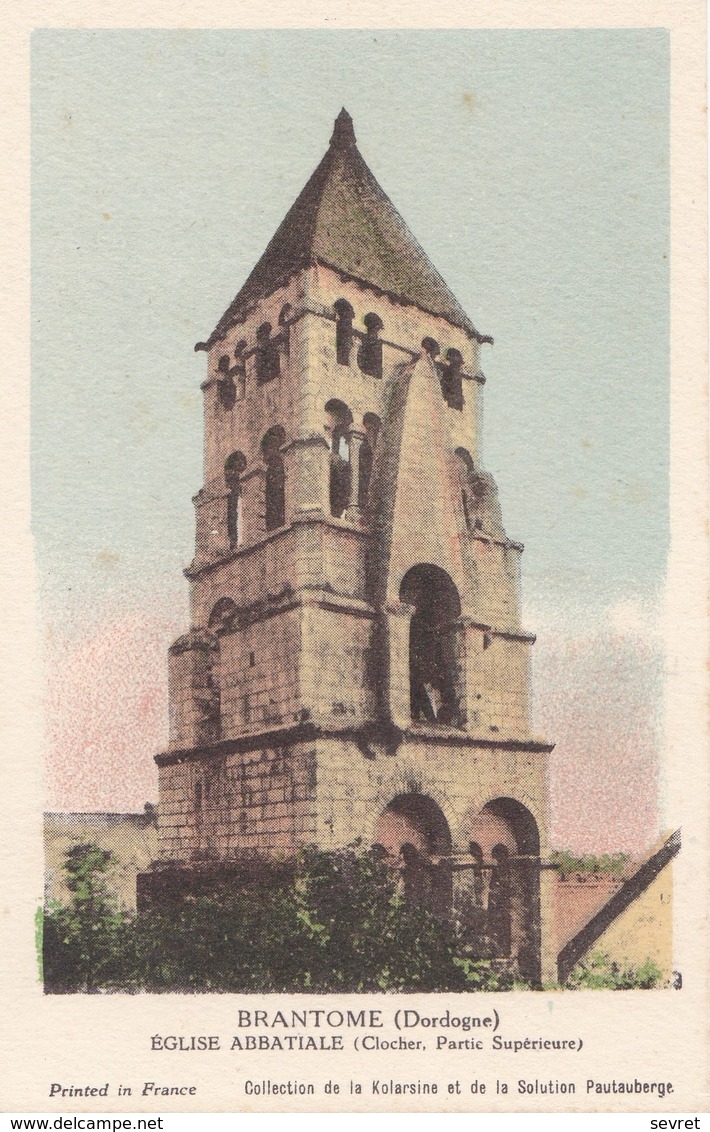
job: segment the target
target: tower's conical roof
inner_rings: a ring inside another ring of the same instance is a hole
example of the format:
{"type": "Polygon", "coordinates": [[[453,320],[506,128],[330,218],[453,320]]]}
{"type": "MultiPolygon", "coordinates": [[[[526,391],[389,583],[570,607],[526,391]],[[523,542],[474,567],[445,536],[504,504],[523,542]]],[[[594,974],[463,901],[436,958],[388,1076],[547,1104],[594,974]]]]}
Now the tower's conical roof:
{"type": "Polygon", "coordinates": [[[352,119],[345,109],[340,110],[327,152],[292,206],[265,251],[205,345],[209,348],[247,308],[282,285],[294,272],[316,262],[447,320],[478,339],[482,338],[366,165],[357,147],[352,119]]]}

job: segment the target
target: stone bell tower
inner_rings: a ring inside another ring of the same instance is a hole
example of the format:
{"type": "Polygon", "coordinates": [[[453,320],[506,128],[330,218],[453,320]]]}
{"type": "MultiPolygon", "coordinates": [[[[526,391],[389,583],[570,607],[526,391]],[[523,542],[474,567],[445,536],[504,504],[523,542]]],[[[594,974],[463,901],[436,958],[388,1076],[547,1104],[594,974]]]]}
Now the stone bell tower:
{"type": "Polygon", "coordinates": [[[479,462],[483,385],[479,350],[492,340],[480,335],[372,175],[358,150],[351,118],[343,109],[337,119],[328,150],[226,313],[204,344],[208,365],[204,390],[204,485],[196,496],[196,556],[186,571],[191,593],[191,629],[170,648],[170,743],[160,756],[159,860],[154,871],[185,877],[291,856],[301,844],[378,846],[443,907],[468,901],[484,953],[506,957],[531,978],[553,978],[554,956],[548,953],[546,874],[539,868],[546,849],[547,756],[552,747],[531,735],[529,713],[531,635],[520,626],[520,546],[504,531],[495,483],[479,462]]]}

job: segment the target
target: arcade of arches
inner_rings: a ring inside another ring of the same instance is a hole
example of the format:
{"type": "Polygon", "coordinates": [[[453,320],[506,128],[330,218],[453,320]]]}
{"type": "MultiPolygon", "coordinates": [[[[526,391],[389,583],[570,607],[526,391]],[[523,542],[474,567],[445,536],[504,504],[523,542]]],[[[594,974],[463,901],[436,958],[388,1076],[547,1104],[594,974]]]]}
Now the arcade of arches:
{"type": "Polygon", "coordinates": [[[477,954],[491,958],[514,961],[522,977],[537,978],[540,940],[539,837],[535,820],[527,808],[511,797],[491,800],[471,818],[461,836],[466,848],[455,851],[448,823],[439,805],[429,796],[413,792],[398,795],[383,809],[375,824],[373,842],[393,869],[399,870],[406,899],[439,915],[451,916],[461,924],[467,942],[475,947],[477,954]]]}

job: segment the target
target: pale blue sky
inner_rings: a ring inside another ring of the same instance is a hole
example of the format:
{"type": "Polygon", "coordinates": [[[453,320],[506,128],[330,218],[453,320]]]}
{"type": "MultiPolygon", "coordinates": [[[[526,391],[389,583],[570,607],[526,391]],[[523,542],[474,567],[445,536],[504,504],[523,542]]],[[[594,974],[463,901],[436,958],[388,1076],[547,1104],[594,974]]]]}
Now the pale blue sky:
{"type": "Polygon", "coordinates": [[[191,558],[194,534],[191,497],[201,484],[201,393],[206,356],[193,353],[231,300],[328,145],[333,118],[343,104],[351,112],[363,157],[479,329],[497,341],[482,354],[486,376],[483,459],[498,480],[508,534],[525,542],[524,591],[537,603],[584,603],[591,609],[655,591],[662,579],[668,540],[668,35],[662,31],[44,31],[33,35],[33,526],[49,616],[91,620],[116,600],[187,607],[187,586],[180,572],[191,558]]]}

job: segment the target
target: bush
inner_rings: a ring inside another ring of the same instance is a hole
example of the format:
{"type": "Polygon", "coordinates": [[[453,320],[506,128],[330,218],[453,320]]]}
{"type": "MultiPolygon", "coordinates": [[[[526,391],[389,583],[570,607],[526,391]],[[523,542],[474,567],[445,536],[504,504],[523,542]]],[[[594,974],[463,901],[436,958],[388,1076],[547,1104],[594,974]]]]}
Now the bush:
{"type": "Polygon", "coordinates": [[[638,989],[651,989],[661,986],[663,982],[663,974],[656,964],[649,958],[640,967],[622,966],[601,953],[595,953],[576,964],[566,984],[572,990],[587,989],[610,989],[615,990],[638,989]]]}
{"type": "Polygon", "coordinates": [[[109,892],[108,875],[117,862],[112,854],[91,843],[74,845],[66,854],[64,868],[65,882],[72,895],[69,905],[55,904],[45,912],[43,936],[43,963],[45,987],[57,991],[84,991],[90,993],[102,988],[119,984],[123,976],[123,941],[127,927],[127,917],[119,911],[115,899],[109,892]]]}
{"type": "Polygon", "coordinates": [[[555,850],[550,855],[550,863],[556,867],[561,878],[566,880],[570,876],[602,876],[622,878],[624,874],[629,858],[627,854],[620,852],[609,854],[585,854],[578,857],[567,850],[555,850]]]}
{"type": "Polygon", "coordinates": [[[68,854],[65,869],[72,899],[68,907],[53,906],[45,913],[45,990],[51,992],[109,990],[167,992],[268,992],[462,991],[507,989],[511,980],[490,963],[469,955],[459,927],[404,899],[395,873],[373,854],[353,849],[332,852],[310,849],[300,855],[293,881],[275,875],[274,884],[245,884],[185,900],[176,907],[155,908],[131,917],[119,913],[108,894],[106,874],[113,863],[111,856],[95,846],[78,846],[68,854]]]}

